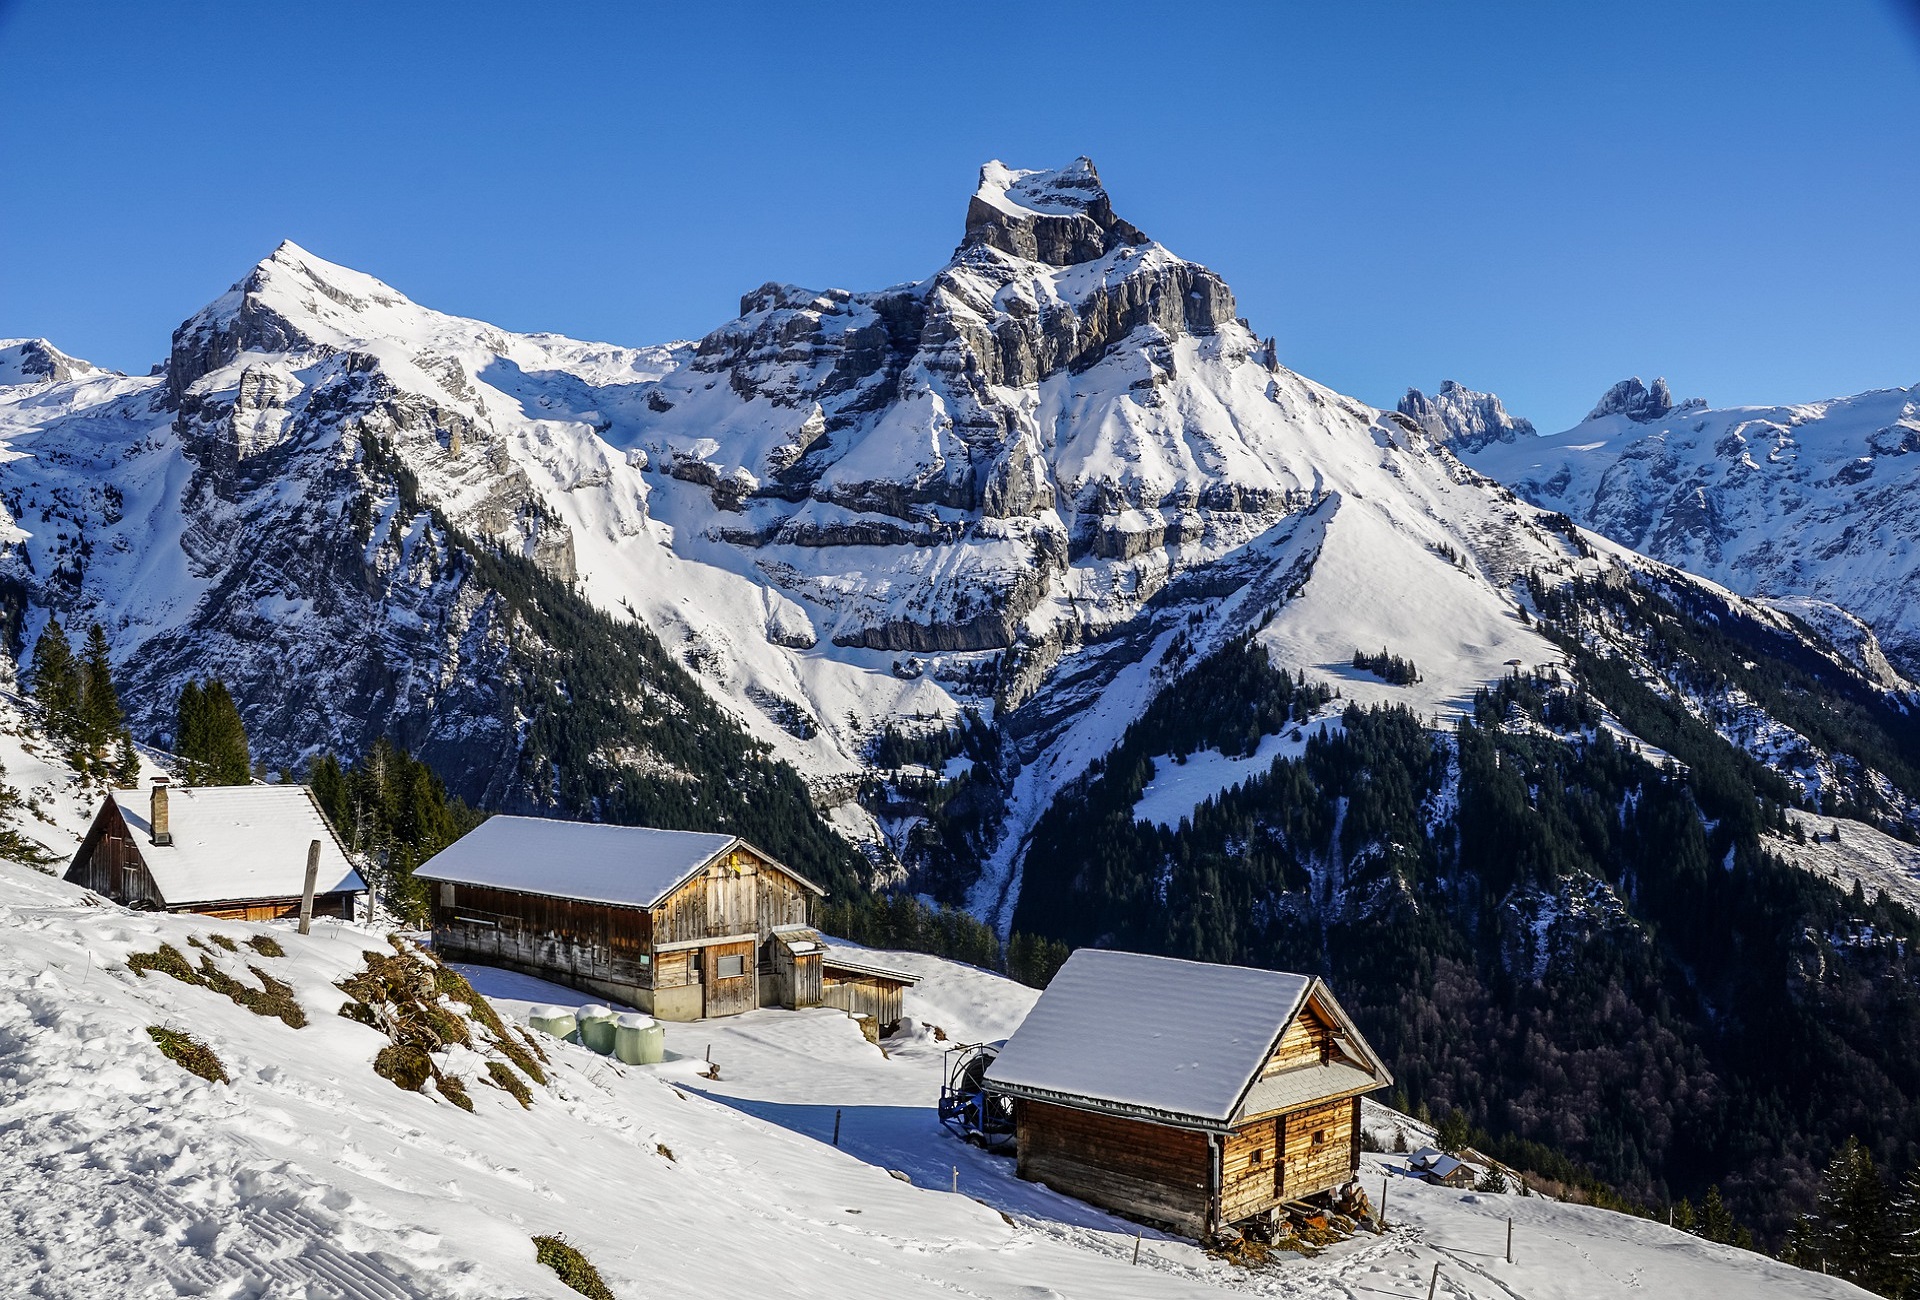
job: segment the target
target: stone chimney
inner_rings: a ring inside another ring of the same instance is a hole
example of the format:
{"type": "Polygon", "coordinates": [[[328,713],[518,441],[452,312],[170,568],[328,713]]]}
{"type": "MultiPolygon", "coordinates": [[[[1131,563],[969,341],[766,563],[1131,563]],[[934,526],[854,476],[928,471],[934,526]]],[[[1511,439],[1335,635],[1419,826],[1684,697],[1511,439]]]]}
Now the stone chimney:
{"type": "Polygon", "coordinates": [[[164,775],[154,777],[151,795],[150,824],[152,843],[157,846],[170,846],[172,842],[169,818],[169,778],[164,775]]]}

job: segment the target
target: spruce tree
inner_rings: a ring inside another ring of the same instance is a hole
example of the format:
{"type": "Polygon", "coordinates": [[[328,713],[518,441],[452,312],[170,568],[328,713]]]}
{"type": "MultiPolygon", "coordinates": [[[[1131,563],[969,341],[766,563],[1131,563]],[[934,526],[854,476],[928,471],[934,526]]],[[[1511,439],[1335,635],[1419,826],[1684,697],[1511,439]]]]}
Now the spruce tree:
{"type": "Polygon", "coordinates": [[[90,628],[80,667],[79,738],[90,762],[97,765],[124,727],[124,718],[112,678],[109,650],[103,628],[96,622],[90,628]]]}
{"type": "Polygon", "coordinates": [[[77,741],[80,722],[80,680],[70,644],[57,618],[50,617],[35,644],[31,668],[32,690],[44,713],[44,727],[49,737],[62,744],[70,745],[77,741]]]}
{"type": "Polygon", "coordinates": [[[1830,1272],[1866,1288],[1886,1293],[1897,1245],[1887,1189],[1868,1149],[1852,1136],[1828,1164],[1818,1206],[1822,1243],[1830,1272]]]}
{"type": "Polygon", "coordinates": [[[191,680],[183,687],[178,701],[175,750],[186,766],[186,779],[191,786],[247,785],[251,779],[251,758],[243,720],[224,683],[214,678],[203,683],[191,680]]]}

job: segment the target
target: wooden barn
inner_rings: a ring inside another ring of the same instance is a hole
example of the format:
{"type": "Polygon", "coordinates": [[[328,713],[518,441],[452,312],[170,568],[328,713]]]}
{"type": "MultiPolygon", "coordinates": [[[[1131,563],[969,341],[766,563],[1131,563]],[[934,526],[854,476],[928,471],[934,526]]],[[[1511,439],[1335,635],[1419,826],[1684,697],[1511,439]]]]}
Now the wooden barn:
{"type": "Polygon", "coordinates": [[[1019,1175],[1136,1219],[1160,1224],[1196,1238],[1342,1187],[1355,1177],[1359,1161],[1361,1095],[1392,1084],[1390,1073],[1319,979],[1301,975],[1083,948],[1072,954],[986,1072],[987,1087],[1013,1098],[1019,1175]]]}
{"type": "Polygon", "coordinates": [[[825,945],[809,927],[811,903],[825,891],[737,836],[496,815],[417,869],[414,876],[429,883],[435,948],[443,955],[519,970],[635,1006],[663,1019],[682,1021],[736,1014],[764,1005],[819,1006],[836,976],[825,945]]]}
{"type": "Polygon", "coordinates": [[[919,982],[918,976],[876,964],[861,950],[829,946],[823,956],[820,1004],[841,1009],[855,1016],[871,1016],[880,1035],[892,1034],[904,1017],[904,992],[919,982]]]}
{"type": "Polygon", "coordinates": [[[298,785],[261,785],[195,788],[174,786],[158,777],[149,792],[121,790],[106,794],[64,878],[126,905],[145,910],[196,913],[232,919],[261,920],[298,916],[305,885],[307,861],[314,841],[321,844],[313,914],[353,920],[357,898],[367,890],[307,788],[298,785]]]}

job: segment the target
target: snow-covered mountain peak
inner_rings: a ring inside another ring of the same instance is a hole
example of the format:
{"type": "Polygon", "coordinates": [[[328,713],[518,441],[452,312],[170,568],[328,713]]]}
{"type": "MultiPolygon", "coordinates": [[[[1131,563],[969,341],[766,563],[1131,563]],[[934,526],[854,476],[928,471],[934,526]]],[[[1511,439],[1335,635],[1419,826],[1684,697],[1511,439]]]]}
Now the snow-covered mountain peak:
{"type": "Polygon", "coordinates": [[[41,337],[20,339],[0,339],[0,387],[21,385],[63,383],[73,379],[106,372],[91,363],[65,354],[41,337]]]}
{"type": "Polygon", "coordinates": [[[1470,390],[1452,379],[1443,381],[1438,392],[1430,396],[1415,388],[1409,388],[1397,407],[1400,413],[1414,419],[1434,438],[1459,450],[1477,451],[1494,442],[1510,443],[1519,438],[1536,436],[1536,429],[1529,420],[1509,415],[1497,395],[1470,390]]]}
{"type": "Polygon", "coordinates": [[[979,245],[991,246],[1019,258],[1062,266],[1094,261],[1118,247],[1147,243],[1145,234],[1117,217],[1092,161],[1083,155],[1064,167],[1050,170],[1015,170],[995,160],[982,166],[979,184],[969,204],[963,248],[979,245]]]}
{"type": "Polygon", "coordinates": [[[1650,387],[1636,376],[1618,382],[1607,391],[1586,418],[1588,422],[1614,415],[1623,415],[1636,423],[1656,422],[1671,413],[1707,409],[1703,399],[1692,398],[1676,405],[1666,380],[1658,377],[1650,387]]]}

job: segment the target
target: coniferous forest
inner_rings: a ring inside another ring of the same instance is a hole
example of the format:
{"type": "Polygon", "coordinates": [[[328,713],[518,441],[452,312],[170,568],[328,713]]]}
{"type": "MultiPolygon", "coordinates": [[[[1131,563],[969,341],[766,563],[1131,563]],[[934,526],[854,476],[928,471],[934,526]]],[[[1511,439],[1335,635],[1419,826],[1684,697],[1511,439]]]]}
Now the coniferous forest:
{"type": "Polygon", "coordinates": [[[1015,927],[1063,940],[1324,973],[1396,1073],[1395,1105],[1463,1115],[1488,1154],[1651,1212],[1685,1199],[1724,1205],[1726,1240],[1746,1226],[1775,1247],[1819,1195],[1822,1167],[1858,1133],[1882,1164],[1909,1170],[1920,1152],[1920,960],[1912,946],[1920,921],[1884,899],[1868,899],[1779,861],[1767,848],[1793,791],[1681,709],[1658,709],[1660,742],[1673,759],[1658,766],[1599,723],[1605,703],[1638,731],[1653,722],[1658,697],[1630,698],[1599,671],[1616,702],[1575,681],[1514,676],[1479,695],[1472,716],[1438,735],[1405,709],[1347,707],[1338,730],[1167,829],[1132,818],[1156,759],[1208,747],[1250,753],[1243,717],[1285,716],[1318,703],[1254,646],[1238,642],[1198,665],[1153,704],[1112,752],[1055,802],[1033,833],[1015,927]]]}

